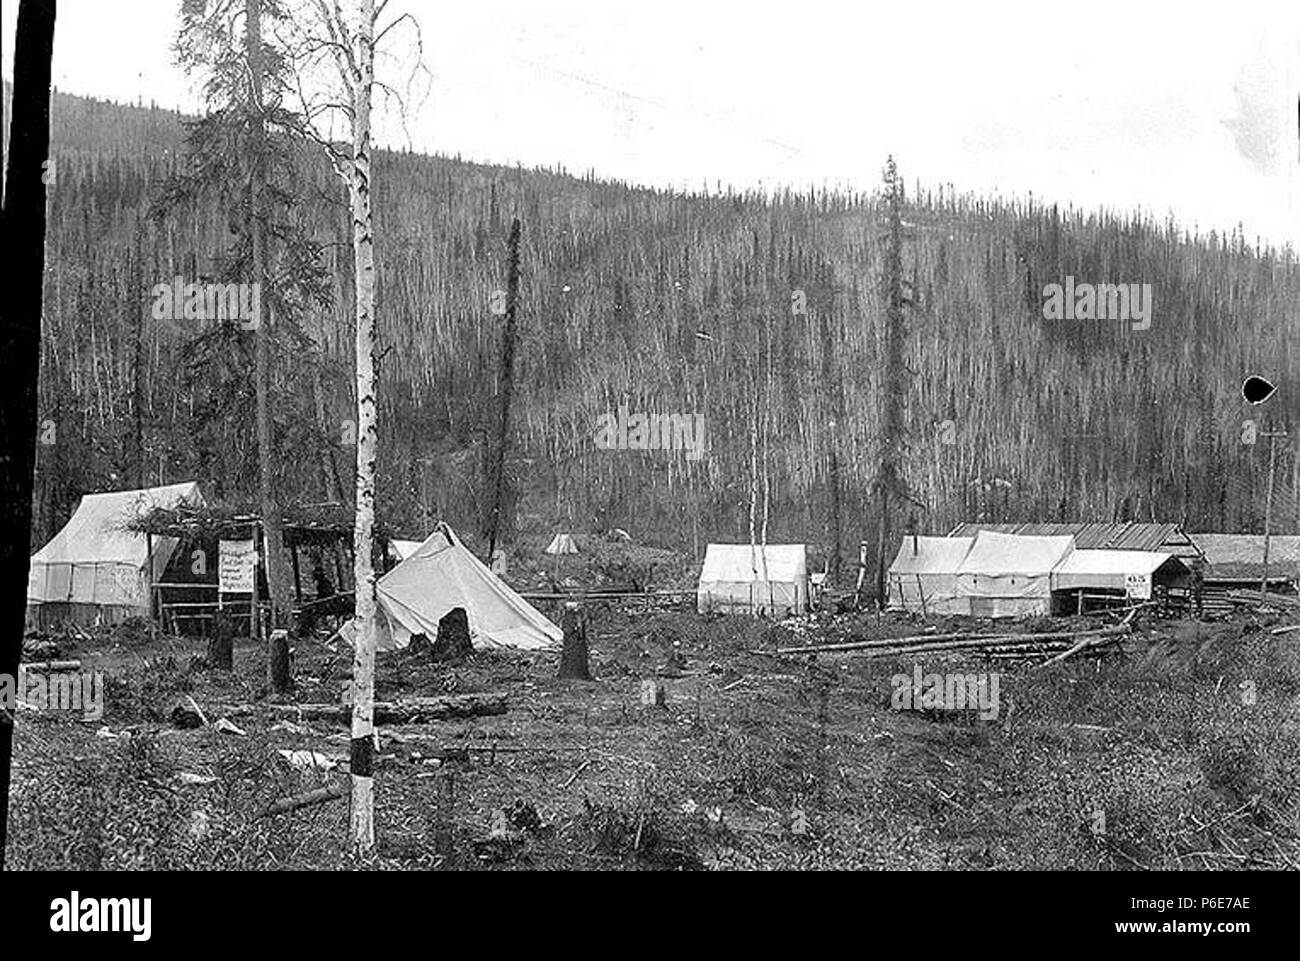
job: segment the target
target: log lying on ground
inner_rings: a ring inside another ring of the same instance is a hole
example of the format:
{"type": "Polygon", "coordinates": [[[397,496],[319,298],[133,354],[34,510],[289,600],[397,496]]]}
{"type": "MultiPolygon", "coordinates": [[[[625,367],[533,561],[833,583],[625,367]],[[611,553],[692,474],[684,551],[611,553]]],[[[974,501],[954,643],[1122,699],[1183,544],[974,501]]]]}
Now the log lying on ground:
{"type": "Polygon", "coordinates": [[[52,661],[29,662],[21,665],[25,671],[34,672],[50,672],[77,671],[81,669],[83,663],[79,660],[56,660],[52,661]]]}
{"type": "MultiPolygon", "coordinates": [[[[490,692],[415,698],[394,702],[375,702],[374,707],[374,722],[379,723],[405,723],[506,714],[505,694],[490,692]]],[[[335,721],[347,724],[351,717],[351,706],[344,704],[261,704],[231,706],[224,709],[227,715],[245,715],[265,711],[306,721],[335,721]]]]}
{"type": "Polygon", "coordinates": [[[1002,646],[1020,646],[1038,643],[1074,642],[1083,637],[1121,634],[1128,631],[1127,623],[1110,627],[1078,632],[1058,632],[1034,634],[988,634],[960,636],[956,639],[936,642],[934,638],[923,635],[892,639],[780,648],[770,651],[755,650],[751,653],[810,654],[854,651],[865,652],[870,656],[885,656],[889,654],[952,650],[967,648],[996,648],[1002,646]]]}
{"type": "Polygon", "coordinates": [[[1300,631],[1300,625],[1292,625],[1271,629],[1270,634],[1274,635],[1280,635],[1290,633],[1296,631],[1300,631]]]}
{"type": "MultiPolygon", "coordinates": [[[[1233,604],[1242,605],[1259,604],[1261,600],[1260,591],[1256,590],[1231,590],[1227,592],[1226,599],[1233,604]]],[[[1264,603],[1285,608],[1300,608],[1300,596],[1285,595],[1270,591],[1265,594],[1264,603]]]]}
{"type": "Polygon", "coordinates": [[[312,806],[343,797],[348,793],[344,787],[337,785],[330,785],[296,795],[276,800],[261,813],[260,817],[267,817],[306,807],[312,806]]]}
{"type": "Polygon", "coordinates": [[[929,635],[925,634],[807,646],[803,647],[788,647],[772,649],[756,649],[749,652],[759,654],[818,653],[867,649],[875,647],[888,647],[958,640],[967,641],[992,640],[1012,636],[1005,634],[984,633],[978,634],[951,633],[929,635]]]}

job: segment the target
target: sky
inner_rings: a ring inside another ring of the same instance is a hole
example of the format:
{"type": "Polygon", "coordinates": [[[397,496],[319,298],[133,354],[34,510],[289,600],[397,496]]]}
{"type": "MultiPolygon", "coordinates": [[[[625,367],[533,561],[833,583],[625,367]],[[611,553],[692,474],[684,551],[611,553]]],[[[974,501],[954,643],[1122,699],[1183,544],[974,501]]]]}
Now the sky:
{"type": "MultiPolygon", "coordinates": [[[[1247,239],[1300,246],[1300,0],[1234,0],[1228,3],[1099,0],[1058,5],[1014,0],[871,2],[787,2],[488,0],[450,4],[427,0],[391,0],[390,9],[419,21],[425,72],[411,81],[413,30],[394,31],[378,76],[406,95],[404,116],[393,103],[379,115],[379,143],[497,163],[552,167],[650,185],[694,189],[721,184],[741,188],[822,185],[874,190],[887,155],[893,154],[908,182],[1003,196],[1027,196],[1086,209],[1139,210],[1205,232],[1242,226],[1247,239]]],[[[180,0],[60,0],[53,77],[61,91],[197,111],[194,85],[173,65],[170,51],[180,0]]],[[[8,0],[1,21],[5,77],[10,77],[17,2],[8,0]]]]}

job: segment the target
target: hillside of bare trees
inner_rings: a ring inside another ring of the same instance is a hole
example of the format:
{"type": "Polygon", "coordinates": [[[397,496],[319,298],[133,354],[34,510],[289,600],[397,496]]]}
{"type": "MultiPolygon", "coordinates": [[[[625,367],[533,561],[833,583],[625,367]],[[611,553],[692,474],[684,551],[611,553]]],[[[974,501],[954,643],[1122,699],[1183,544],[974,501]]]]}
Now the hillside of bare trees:
{"type": "MultiPolygon", "coordinates": [[[[503,537],[542,536],[560,526],[589,531],[621,526],[643,542],[700,551],[708,539],[745,539],[756,489],[771,539],[828,544],[838,498],[845,560],[875,531],[873,487],[882,463],[882,383],[903,392],[895,527],[944,532],[960,520],[1168,519],[1202,530],[1258,530],[1264,507],[1267,446],[1243,443],[1242,376],[1259,372],[1285,384],[1300,380],[1300,361],[1289,348],[1300,324],[1300,266],[1294,253],[1259,248],[1250,237],[1190,234],[1180,225],[907,185],[902,207],[903,370],[887,376],[886,213],[877,193],[666,193],[557,172],[520,170],[406,153],[378,153],[375,202],[381,416],[379,511],[392,528],[423,536],[437,517],[467,530],[487,530],[503,319],[493,301],[506,285],[506,237],[515,216],[522,222],[518,322],[503,537]],[[1043,287],[1071,275],[1081,282],[1152,283],[1155,307],[1150,328],[1042,318],[1043,287]],[[707,450],[697,461],[678,451],[600,450],[593,440],[599,415],[619,411],[703,415],[707,450]]],[[[153,319],[150,292],[154,284],[221,278],[233,215],[213,200],[152,217],[183,161],[184,118],[162,110],[56,95],[52,119],[57,176],[51,192],[34,544],[50,537],[84,492],[196,478],[220,498],[251,498],[257,491],[252,334],[230,325],[153,319]]],[[[324,165],[302,159],[305,203],[285,210],[311,243],[302,261],[281,257],[270,273],[286,290],[307,273],[325,278],[318,297],[297,300],[274,330],[270,371],[280,499],[313,502],[351,498],[354,457],[351,256],[345,197],[324,165]]],[[[1280,452],[1275,529],[1300,528],[1300,468],[1292,448],[1280,452]]],[[[1300,437],[1300,400],[1282,392],[1267,423],[1300,437]]],[[[861,161],[874,181],[884,157],[861,161]]]]}

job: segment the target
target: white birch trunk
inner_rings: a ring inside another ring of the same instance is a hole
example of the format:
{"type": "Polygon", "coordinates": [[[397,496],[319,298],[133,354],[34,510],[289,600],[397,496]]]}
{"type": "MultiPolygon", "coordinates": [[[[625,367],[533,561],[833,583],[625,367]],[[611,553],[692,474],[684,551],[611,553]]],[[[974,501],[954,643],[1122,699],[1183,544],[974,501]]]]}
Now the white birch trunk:
{"type": "Polygon", "coordinates": [[[355,624],[356,630],[353,669],[353,704],[350,759],[351,789],[350,835],[356,853],[365,855],[374,848],[373,734],[376,591],[372,556],[375,518],[375,483],[377,448],[377,410],[374,359],[375,329],[375,281],[371,199],[370,113],[374,71],[375,0],[360,0],[361,17],[356,36],[356,71],[353,87],[353,157],[350,187],[356,286],[356,357],[357,415],[356,514],[354,537],[355,624]]]}

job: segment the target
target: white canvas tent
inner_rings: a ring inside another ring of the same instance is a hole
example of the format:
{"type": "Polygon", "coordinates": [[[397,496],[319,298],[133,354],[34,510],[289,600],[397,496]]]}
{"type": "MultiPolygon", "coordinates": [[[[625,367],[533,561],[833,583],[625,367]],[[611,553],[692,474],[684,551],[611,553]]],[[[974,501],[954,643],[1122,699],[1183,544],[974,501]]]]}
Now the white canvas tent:
{"type": "Polygon", "coordinates": [[[1008,617],[1051,614],[1052,573],[1074,550],[1073,536],[1034,536],[1005,534],[982,529],[957,570],[957,591],[968,599],[972,617],[1008,617]]]}
{"type": "Polygon", "coordinates": [[[571,534],[567,533],[557,533],[543,552],[549,555],[571,555],[578,554],[579,550],[571,534]]]}
{"type": "Polygon", "coordinates": [[[391,552],[398,562],[406,560],[416,552],[423,542],[415,540],[403,540],[395,539],[389,541],[391,552]]]}
{"type": "Polygon", "coordinates": [[[124,529],[127,524],[157,507],[173,508],[181,504],[203,504],[203,498],[195,481],[147,489],[85,495],[68,523],[30,559],[27,595],[28,612],[38,625],[47,626],[66,619],[78,623],[114,623],[132,616],[148,616],[150,609],[149,588],[166,567],[178,542],[172,537],[152,537],[124,529]],[[150,539],[153,551],[149,558],[150,539]]]}
{"type": "Polygon", "coordinates": [[[970,599],[957,589],[958,571],[974,542],[974,538],[917,536],[904,536],[896,557],[889,570],[888,608],[932,615],[970,614],[970,599]]]}
{"type": "MultiPolygon", "coordinates": [[[[390,650],[407,647],[413,634],[422,634],[431,641],[436,638],[439,620],[457,606],[466,609],[472,642],[476,649],[503,648],[534,650],[554,648],[563,638],[562,631],[503,582],[466,548],[445,523],[399,564],[378,580],[377,649],[390,650]]],[[[351,622],[341,632],[350,643],[354,634],[351,622]]]]}
{"type": "Polygon", "coordinates": [[[1162,552],[1127,550],[1075,550],[1057,567],[1052,576],[1052,590],[1080,591],[1089,589],[1124,592],[1126,596],[1143,600],[1151,598],[1154,583],[1159,579],[1181,581],[1190,573],[1184,564],[1170,553],[1162,552]]]}
{"type": "Polygon", "coordinates": [[[743,544],[708,544],[697,590],[697,608],[700,613],[710,612],[764,614],[783,617],[807,612],[809,607],[809,578],[807,569],[806,546],[802,544],[754,546],[743,544]]]}

